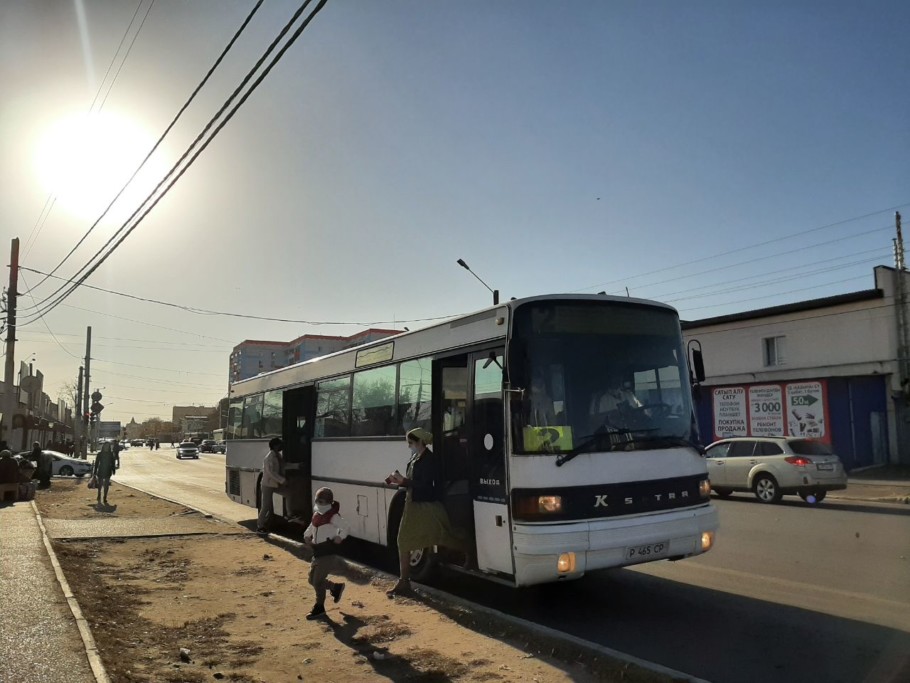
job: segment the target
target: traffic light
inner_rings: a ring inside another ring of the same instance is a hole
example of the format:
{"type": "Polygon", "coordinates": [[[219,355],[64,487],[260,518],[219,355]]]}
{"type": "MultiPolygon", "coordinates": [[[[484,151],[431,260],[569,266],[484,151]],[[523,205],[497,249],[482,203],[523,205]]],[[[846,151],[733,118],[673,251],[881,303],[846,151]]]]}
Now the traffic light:
{"type": "Polygon", "coordinates": [[[96,420],[96,414],[94,413],[90,413],[90,424],[93,425],[95,424],[96,420]]]}
{"type": "Polygon", "coordinates": [[[85,425],[89,424],[90,417],[90,413],[86,410],[83,415],[83,422],[85,425]]]}

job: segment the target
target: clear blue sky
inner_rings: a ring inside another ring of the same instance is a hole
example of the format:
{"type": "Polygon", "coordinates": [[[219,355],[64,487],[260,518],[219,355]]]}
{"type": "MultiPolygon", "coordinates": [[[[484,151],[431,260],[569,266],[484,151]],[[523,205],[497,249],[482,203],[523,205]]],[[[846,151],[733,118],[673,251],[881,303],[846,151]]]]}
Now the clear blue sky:
{"type": "MultiPolygon", "coordinates": [[[[332,0],[181,180],[87,283],[197,308],[315,321],[394,322],[467,312],[488,305],[489,293],[454,262],[461,257],[505,298],[540,293],[606,291],[668,301],[689,320],[873,287],[872,266],[891,263],[894,206],[910,214],[910,52],[906,49],[910,4],[903,2],[479,2],[332,0]]],[[[6,2],[0,8],[0,259],[14,236],[22,240],[22,266],[48,273],[97,219],[47,179],[48,130],[69,113],[97,110],[145,130],[144,151],[163,131],[253,6],[253,2],[85,1],[82,31],[77,2],[6,2]]],[[[313,326],[202,315],[82,289],[50,313],[20,329],[16,360],[35,354],[50,394],[76,377],[87,325],[93,326],[93,384],[110,396],[105,419],[168,417],[172,404],[212,404],[226,393],[228,353],[242,339],[291,339],[303,333],[351,334],[361,325],[313,326]]],[[[175,162],[297,7],[292,3],[266,2],[230,55],[152,159],[155,179],[175,162]]],[[[119,204],[120,220],[104,219],[58,273],[70,277],[110,237],[141,199],[119,204]]],[[[89,184],[101,154],[88,153],[80,177],[89,184]]],[[[38,302],[54,290],[49,281],[33,292],[38,302]]],[[[24,290],[41,280],[26,270],[24,290]]]]}

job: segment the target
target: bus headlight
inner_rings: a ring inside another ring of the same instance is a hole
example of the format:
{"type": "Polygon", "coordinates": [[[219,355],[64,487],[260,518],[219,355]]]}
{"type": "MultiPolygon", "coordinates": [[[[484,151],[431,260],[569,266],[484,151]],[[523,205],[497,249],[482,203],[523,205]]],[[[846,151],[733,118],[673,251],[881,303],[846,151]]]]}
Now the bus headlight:
{"type": "Polygon", "coordinates": [[[701,538],[701,551],[706,552],[713,547],[714,537],[714,531],[707,531],[702,533],[701,538]]]}
{"type": "Polygon", "coordinates": [[[574,572],[576,567],[576,557],[574,552],[567,552],[559,555],[557,562],[557,571],[562,574],[574,572]]]}
{"type": "Polygon", "coordinates": [[[554,496],[538,496],[538,510],[542,513],[558,513],[562,511],[562,503],[561,496],[554,496]]]}
{"type": "Polygon", "coordinates": [[[563,512],[563,504],[562,497],[557,495],[520,495],[513,498],[514,513],[515,519],[533,520],[552,515],[556,515],[563,512]]]}
{"type": "Polygon", "coordinates": [[[706,479],[699,482],[699,493],[702,498],[710,498],[711,487],[710,480],[706,479]]]}

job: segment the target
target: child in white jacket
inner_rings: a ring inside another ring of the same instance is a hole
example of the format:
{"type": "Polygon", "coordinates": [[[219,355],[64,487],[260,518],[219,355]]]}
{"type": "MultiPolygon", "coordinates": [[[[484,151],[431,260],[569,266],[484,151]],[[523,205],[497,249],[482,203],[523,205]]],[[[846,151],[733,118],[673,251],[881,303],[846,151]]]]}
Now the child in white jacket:
{"type": "Polygon", "coordinates": [[[306,619],[311,620],[325,614],[324,603],[327,591],[332,594],[334,603],[338,603],[345,588],[345,583],[328,581],[328,575],[342,566],[344,562],[337,554],[340,545],[348,533],[348,525],[339,513],[340,505],[334,498],[333,492],[328,487],[322,487],[316,492],[312,520],[304,533],[304,542],[312,548],[313,554],[308,580],[316,592],[316,602],[306,619]]]}

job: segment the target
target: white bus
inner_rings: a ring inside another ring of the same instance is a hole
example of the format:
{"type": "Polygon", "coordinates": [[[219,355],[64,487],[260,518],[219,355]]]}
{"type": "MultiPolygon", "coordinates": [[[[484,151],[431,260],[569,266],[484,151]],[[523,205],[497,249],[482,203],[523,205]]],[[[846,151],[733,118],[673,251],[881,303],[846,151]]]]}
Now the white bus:
{"type": "MultiPolygon", "coordinates": [[[[408,457],[404,434],[419,425],[433,432],[433,452],[442,459],[447,483],[446,507],[454,525],[466,529],[476,549],[471,572],[515,587],[578,578],[590,571],[663,559],[677,560],[710,550],[718,521],[696,432],[687,364],[676,310],[660,303],[599,295],[548,295],[515,300],[423,329],[325,356],[239,382],[231,386],[225,489],[231,500],[258,507],[260,470],[270,437],[283,436],[288,484],[272,501],[277,515],[310,516],[313,490],[331,486],[355,537],[394,549],[404,493],[383,481],[392,470],[404,470],[408,457]]],[[[412,576],[420,580],[438,563],[461,565],[464,559],[440,547],[412,553],[412,576]]],[[[695,364],[703,378],[700,354],[695,364]]]]}

